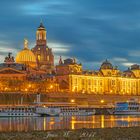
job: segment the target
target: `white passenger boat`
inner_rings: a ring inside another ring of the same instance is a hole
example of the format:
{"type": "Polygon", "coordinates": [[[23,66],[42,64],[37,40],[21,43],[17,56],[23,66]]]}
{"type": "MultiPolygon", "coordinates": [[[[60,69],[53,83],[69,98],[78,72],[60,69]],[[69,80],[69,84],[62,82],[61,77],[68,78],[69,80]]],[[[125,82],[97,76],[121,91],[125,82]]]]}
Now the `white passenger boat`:
{"type": "Polygon", "coordinates": [[[30,116],[34,117],[43,116],[74,116],[85,116],[94,115],[95,113],[95,109],[88,107],[79,107],[75,105],[69,105],[63,104],[63,106],[58,103],[54,103],[56,104],[49,104],[43,105],[45,104],[39,105],[17,105],[13,106],[9,105],[4,106],[0,106],[0,117],[26,117],[30,116]]]}
{"type": "Polygon", "coordinates": [[[0,106],[0,117],[18,117],[37,116],[85,116],[94,115],[96,110],[90,107],[84,106],[79,106],[74,103],[69,103],[49,102],[40,102],[40,94],[37,94],[37,99],[36,103],[34,103],[30,105],[6,105],[0,106]]]}
{"type": "Polygon", "coordinates": [[[87,106],[79,106],[75,104],[71,103],[63,103],[65,102],[61,103],[62,102],[58,103],[59,102],[55,103],[48,103],[43,105],[45,106],[55,108],[61,109],[60,110],[60,116],[86,116],[95,115],[95,111],[96,113],[95,109],[87,106]]]}
{"type": "Polygon", "coordinates": [[[46,116],[58,116],[60,114],[60,110],[59,108],[47,107],[42,106],[30,105],[17,105],[13,106],[10,105],[6,106],[0,106],[0,117],[29,117],[33,116],[31,117],[46,116]]]}
{"type": "Polygon", "coordinates": [[[7,117],[18,116],[16,117],[23,116],[41,116],[35,112],[35,108],[31,106],[13,106],[9,105],[7,106],[0,106],[0,117],[5,117],[9,116],[7,117]]]}
{"type": "Polygon", "coordinates": [[[36,108],[36,112],[37,114],[41,114],[41,116],[59,116],[61,112],[60,108],[58,108],[50,106],[37,106],[36,108]]]}
{"type": "Polygon", "coordinates": [[[37,103],[42,106],[50,108],[52,111],[49,112],[49,114],[53,115],[53,113],[54,111],[52,110],[56,109],[55,112],[59,112],[59,115],[62,116],[84,116],[95,115],[96,112],[94,108],[87,106],[80,106],[75,103],[61,102],[40,102],[40,94],[38,94],[37,97],[37,103]]]}
{"type": "Polygon", "coordinates": [[[118,102],[115,104],[115,108],[114,109],[110,109],[108,110],[110,114],[119,115],[140,115],[140,104],[136,99],[132,99],[126,102],[118,102]]]}

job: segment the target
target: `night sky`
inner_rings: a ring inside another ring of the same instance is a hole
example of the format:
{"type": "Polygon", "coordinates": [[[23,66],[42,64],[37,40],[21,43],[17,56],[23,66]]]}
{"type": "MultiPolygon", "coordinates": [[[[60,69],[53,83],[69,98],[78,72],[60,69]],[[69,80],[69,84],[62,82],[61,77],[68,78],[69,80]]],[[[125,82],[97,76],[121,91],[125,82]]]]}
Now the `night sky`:
{"type": "Polygon", "coordinates": [[[97,70],[105,59],[107,59],[112,62],[113,65],[117,65],[119,69],[124,70],[131,65],[136,63],[140,64],[140,0],[5,0],[0,2],[0,61],[3,62],[4,58],[8,52],[12,52],[14,55],[23,48],[23,41],[26,37],[29,41],[29,47],[32,48],[35,44],[35,36],[36,30],[42,20],[47,30],[48,46],[53,49],[55,56],[55,61],[57,64],[60,54],[62,58],[73,57],[83,64],[84,69],[90,69],[97,70]]]}

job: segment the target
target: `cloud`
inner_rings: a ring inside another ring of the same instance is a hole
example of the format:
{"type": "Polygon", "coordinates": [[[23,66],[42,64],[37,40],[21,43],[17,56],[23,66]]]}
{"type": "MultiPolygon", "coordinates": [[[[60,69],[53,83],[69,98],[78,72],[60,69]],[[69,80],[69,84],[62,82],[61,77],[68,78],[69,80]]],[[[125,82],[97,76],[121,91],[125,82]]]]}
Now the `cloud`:
{"type": "Polygon", "coordinates": [[[121,63],[121,65],[128,67],[129,67],[135,63],[129,62],[123,62],[125,63],[121,63]]]}
{"type": "Polygon", "coordinates": [[[2,37],[0,34],[0,41],[9,42],[9,44],[0,44],[0,55],[5,55],[9,51],[15,52],[23,47],[23,41],[24,37],[28,38],[30,43],[32,41],[31,48],[35,43],[35,32],[38,25],[41,19],[42,18],[47,30],[47,34],[48,42],[49,47],[53,49],[55,54],[55,61],[58,61],[60,55],[67,57],[76,57],[78,61],[82,63],[85,69],[99,69],[101,62],[107,58],[114,64],[112,65],[118,65],[122,69],[129,65],[133,63],[139,63],[140,50],[139,46],[140,42],[139,40],[140,32],[140,18],[139,20],[140,12],[140,1],[124,0],[119,0],[115,1],[109,0],[104,0],[101,2],[98,0],[88,0],[88,2],[84,0],[45,0],[37,1],[39,0],[30,1],[20,0],[8,1],[10,0],[5,0],[1,2],[0,9],[1,21],[0,26],[1,34],[5,36],[2,37]],[[10,17],[14,16],[14,18],[10,17]]]}
{"type": "Polygon", "coordinates": [[[114,61],[119,62],[125,62],[129,61],[125,58],[116,57],[111,59],[114,61]]]}
{"type": "Polygon", "coordinates": [[[54,41],[50,41],[49,43],[48,41],[48,45],[50,49],[51,47],[54,54],[54,58],[55,64],[58,64],[60,57],[61,55],[63,60],[69,58],[70,58],[72,57],[68,56],[68,54],[70,46],[69,45],[54,41]]]}
{"type": "Polygon", "coordinates": [[[12,47],[12,43],[7,41],[3,41],[5,40],[1,41],[0,42],[0,62],[3,62],[5,57],[9,52],[13,53],[14,56],[17,52],[18,50],[19,49],[12,47]]]}
{"type": "Polygon", "coordinates": [[[48,45],[51,49],[52,47],[53,52],[56,54],[61,54],[62,55],[68,52],[69,52],[69,50],[70,46],[66,44],[61,43],[52,41],[53,42],[48,42],[48,45]]]}
{"type": "Polygon", "coordinates": [[[54,15],[58,14],[56,15],[61,14],[71,14],[71,12],[69,12],[65,9],[68,9],[66,8],[67,6],[67,2],[65,1],[59,1],[59,2],[55,0],[51,1],[37,1],[33,3],[27,3],[21,6],[21,10],[22,10],[24,14],[29,15],[37,16],[39,15],[43,16],[41,15],[54,15]]]}
{"type": "Polygon", "coordinates": [[[140,50],[131,50],[133,51],[129,51],[129,56],[134,57],[140,57],[140,50]]]}

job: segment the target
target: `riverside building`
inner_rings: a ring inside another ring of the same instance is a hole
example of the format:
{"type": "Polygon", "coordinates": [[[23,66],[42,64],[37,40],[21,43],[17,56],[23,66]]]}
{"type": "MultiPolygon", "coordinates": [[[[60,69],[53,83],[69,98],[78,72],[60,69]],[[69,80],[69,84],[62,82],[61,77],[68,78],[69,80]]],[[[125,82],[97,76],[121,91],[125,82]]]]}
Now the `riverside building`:
{"type": "Polygon", "coordinates": [[[108,60],[105,60],[101,65],[98,71],[90,70],[92,71],[86,71],[82,70],[82,66],[81,64],[77,64],[75,59],[65,59],[63,63],[62,58],[60,58],[59,63],[56,67],[56,78],[60,86],[60,90],[66,90],[71,93],[86,93],[90,94],[109,95],[140,95],[140,66],[136,64],[133,65],[127,70],[123,72],[118,69],[118,68],[113,66],[108,60]]]}
{"type": "Polygon", "coordinates": [[[121,71],[116,67],[111,64],[107,59],[101,65],[98,71],[91,70],[87,71],[83,70],[82,65],[77,63],[75,58],[70,58],[63,60],[60,56],[59,63],[54,67],[54,56],[51,48],[47,47],[47,32],[42,22],[36,32],[36,43],[35,47],[30,49],[27,38],[24,41],[24,46],[22,50],[18,52],[15,58],[9,53],[7,57],[5,57],[4,63],[0,63],[0,92],[4,92],[9,93],[7,92],[32,93],[40,92],[43,93],[67,93],[72,94],[70,93],[77,94],[75,93],[84,94],[107,95],[140,95],[140,66],[136,64],[133,65],[125,71],[121,71]]]}

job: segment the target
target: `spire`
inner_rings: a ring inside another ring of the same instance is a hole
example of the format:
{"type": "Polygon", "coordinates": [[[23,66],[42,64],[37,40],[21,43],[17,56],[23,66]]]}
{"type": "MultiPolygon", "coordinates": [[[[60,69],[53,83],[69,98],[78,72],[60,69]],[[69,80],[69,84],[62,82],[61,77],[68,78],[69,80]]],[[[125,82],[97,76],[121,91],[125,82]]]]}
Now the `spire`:
{"type": "Polygon", "coordinates": [[[28,49],[28,40],[26,39],[24,39],[24,49],[28,49]]]}
{"type": "Polygon", "coordinates": [[[60,55],[59,63],[60,65],[63,64],[63,61],[61,56],[60,55]]]}
{"type": "Polygon", "coordinates": [[[40,28],[45,28],[43,24],[43,22],[41,18],[39,29],[40,28]]]}
{"type": "Polygon", "coordinates": [[[43,23],[43,21],[41,17],[40,23],[43,23]]]}
{"type": "Polygon", "coordinates": [[[12,57],[12,53],[8,53],[8,54],[7,58],[6,56],[4,62],[8,64],[14,63],[15,61],[13,55],[12,57]]]}
{"type": "Polygon", "coordinates": [[[105,62],[108,62],[108,59],[106,58],[105,62]]]}

